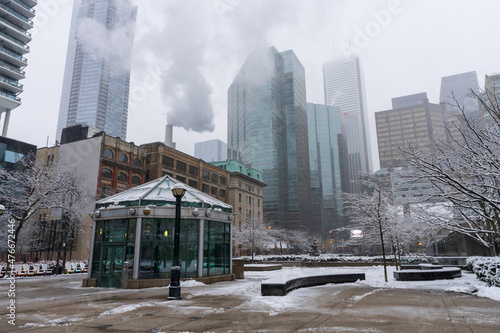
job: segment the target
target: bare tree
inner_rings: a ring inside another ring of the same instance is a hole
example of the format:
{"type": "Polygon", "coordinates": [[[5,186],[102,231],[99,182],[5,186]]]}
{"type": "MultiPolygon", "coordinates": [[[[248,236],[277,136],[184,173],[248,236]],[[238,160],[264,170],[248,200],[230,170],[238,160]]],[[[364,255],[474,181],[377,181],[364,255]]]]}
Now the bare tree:
{"type": "Polygon", "coordinates": [[[250,250],[252,254],[252,263],[254,263],[254,256],[256,248],[261,248],[273,242],[273,239],[269,230],[260,220],[248,219],[247,220],[243,228],[234,228],[233,235],[234,240],[237,244],[241,244],[245,248],[250,250]]]}
{"type": "Polygon", "coordinates": [[[455,108],[459,110],[458,121],[452,123],[449,129],[449,140],[432,143],[432,150],[424,150],[416,144],[410,144],[400,147],[406,162],[414,170],[413,179],[427,179],[435,191],[425,199],[430,202],[442,202],[441,208],[449,212],[445,214],[433,212],[430,221],[448,230],[457,232],[469,236],[487,247],[492,255],[496,255],[495,243],[500,234],[500,111],[498,102],[495,95],[490,92],[478,93],[471,90],[470,95],[476,99],[483,113],[483,117],[473,117],[465,111],[465,106],[456,103],[455,108]]]}
{"type": "Polygon", "coordinates": [[[365,174],[360,181],[362,194],[342,193],[347,209],[347,214],[351,221],[355,221],[359,224],[373,224],[378,230],[383,259],[384,269],[384,277],[386,282],[388,281],[387,274],[387,267],[384,234],[384,230],[389,223],[393,215],[392,197],[390,179],[388,174],[383,175],[365,174]]]}
{"type": "MultiPolygon", "coordinates": [[[[25,167],[24,171],[9,171],[0,168],[0,197],[6,209],[8,219],[14,220],[14,254],[17,245],[28,246],[28,242],[24,239],[20,239],[21,231],[36,228],[32,225],[25,227],[35,220],[36,212],[56,210],[64,211],[70,216],[75,216],[74,221],[78,221],[81,214],[81,209],[89,198],[84,192],[82,184],[83,178],[74,172],[58,171],[56,166],[49,166],[44,164],[34,163],[34,156],[28,156],[19,162],[25,167]]],[[[30,238],[29,231],[25,238],[30,238]]]]}

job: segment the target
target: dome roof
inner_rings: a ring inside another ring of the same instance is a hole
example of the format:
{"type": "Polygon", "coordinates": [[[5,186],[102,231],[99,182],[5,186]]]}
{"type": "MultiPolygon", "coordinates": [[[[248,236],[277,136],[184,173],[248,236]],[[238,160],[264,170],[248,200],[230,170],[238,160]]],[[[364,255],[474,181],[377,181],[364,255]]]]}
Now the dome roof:
{"type": "Polygon", "coordinates": [[[232,206],[226,203],[212,197],[185,184],[180,181],[168,176],[165,176],[149,182],[100,200],[96,202],[96,209],[112,206],[144,206],[148,205],[153,206],[175,205],[176,199],[172,192],[172,188],[177,184],[182,184],[186,190],[186,194],[182,197],[181,204],[184,206],[205,208],[218,209],[227,212],[232,212],[232,206]]]}

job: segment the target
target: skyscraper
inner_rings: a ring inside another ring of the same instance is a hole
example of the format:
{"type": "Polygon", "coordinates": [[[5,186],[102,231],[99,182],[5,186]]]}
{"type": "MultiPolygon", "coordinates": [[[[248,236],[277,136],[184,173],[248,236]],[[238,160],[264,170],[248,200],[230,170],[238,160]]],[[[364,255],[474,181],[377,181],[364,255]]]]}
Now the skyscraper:
{"type": "MultiPolygon", "coordinates": [[[[359,60],[357,57],[350,57],[325,64],[323,67],[325,95],[325,104],[330,105],[338,106],[343,114],[360,118],[359,123],[361,127],[349,135],[359,135],[359,138],[351,143],[357,142],[360,146],[355,148],[351,145],[355,150],[354,154],[358,155],[360,159],[349,164],[347,172],[351,181],[357,181],[360,171],[366,172],[372,169],[371,154],[369,139],[368,119],[365,100],[363,80],[359,60]]],[[[349,126],[348,129],[353,130],[349,126]]]]}
{"type": "Polygon", "coordinates": [[[267,185],[264,189],[264,222],[286,228],[309,228],[311,207],[309,161],[307,129],[307,112],[304,68],[292,50],[280,53],[272,47],[250,54],[228,90],[228,144],[229,158],[238,160],[263,173],[263,180],[267,185]]]}
{"type": "Polygon", "coordinates": [[[72,17],[59,115],[56,137],[60,141],[62,129],[77,124],[81,124],[103,130],[109,135],[126,140],[131,56],[137,9],[129,0],[75,0],[72,17]]]}
{"type": "Polygon", "coordinates": [[[227,144],[220,140],[214,139],[215,140],[210,140],[202,142],[198,142],[194,144],[194,157],[202,159],[207,162],[212,162],[223,161],[227,159],[227,144]]]}
{"type": "Polygon", "coordinates": [[[11,110],[17,107],[21,104],[21,100],[18,96],[23,90],[23,85],[18,82],[26,77],[23,69],[27,66],[27,60],[22,56],[30,52],[28,42],[31,41],[31,34],[27,31],[33,28],[32,18],[36,15],[33,7],[37,4],[37,0],[17,0],[15,1],[1,1],[0,6],[0,119],[5,112],[4,124],[2,132],[2,136],[7,136],[10,114],[11,110]]]}
{"type": "MultiPolygon", "coordinates": [[[[445,140],[447,136],[447,132],[445,127],[444,104],[437,104],[429,103],[427,98],[419,101],[411,96],[405,96],[400,100],[414,100],[415,104],[389,110],[377,112],[375,114],[378,141],[380,164],[380,168],[392,168],[407,165],[401,158],[401,152],[398,146],[410,143],[416,144],[423,149],[430,149],[431,142],[437,142],[440,140],[445,140]]],[[[422,97],[427,95],[417,94],[422,97]]],[[[393,105],[399,105],[397,102],[393,105]]]]}
{"type": "Polygon", "coordinates": [[[457,111],[456,104],[460,105],[461,107],[465,107],[465,109],[468,113],[477,112],[478,108],[477,104],[477,100],[469,96],[471,89],[477,93],[479,89],[477,75],[475,71],[468,72],[444,77],[441,80],[440,103],[445,103],[446,111],[451,112],[457,111]]]}
{"type": "Polygon", "coordinates": [[[342,126],[340,110],[338,107],[307,103],[308,117],[309,153],[311,176],[311,190],[313,210],[312,213],[313,229],[321,231],[323,235],[329,234],[327,231],[343,226],[343,207],[340,192],[342,188],[344,169],[342,126]]]}

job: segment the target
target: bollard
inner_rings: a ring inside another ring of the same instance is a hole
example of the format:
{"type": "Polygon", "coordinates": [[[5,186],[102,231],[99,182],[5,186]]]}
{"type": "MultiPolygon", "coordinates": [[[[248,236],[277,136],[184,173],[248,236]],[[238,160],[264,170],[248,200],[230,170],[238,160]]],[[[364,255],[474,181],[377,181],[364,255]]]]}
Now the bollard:
{"type": "Polygon", "coordinates": [[[124,262],[123,265],[122,271],[121,286],[122,289],[127,289],[128,280],[128,276],[129,264],[128,262],[124,262]]]}

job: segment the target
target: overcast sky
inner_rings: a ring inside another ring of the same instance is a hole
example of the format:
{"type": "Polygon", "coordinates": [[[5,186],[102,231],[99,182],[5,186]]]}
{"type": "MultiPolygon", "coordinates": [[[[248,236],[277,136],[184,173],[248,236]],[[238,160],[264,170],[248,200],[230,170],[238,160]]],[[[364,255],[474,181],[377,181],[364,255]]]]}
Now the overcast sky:
{"type": "MultiPolygon", "coordinates": [[[[139,6],[133,54],[127,141],[139,144],[164,140],[164,126],[168,120],[182,127],[174,128],[174,139],[179,150],[193,155],[195,142],[214,139],[227,140],[227,90],[250,52],[273,45],[281,52],[292,48],[306,69],[307,98],[309,102],[324,103],[322,64],[351,53],[359,56],[364,73],[367,106],[370,117],[371,144],[377,168],[378,159],[373,113],[391,108],[391,98],[426,91],[431,102],[438,103],[441,77],[471,71],[477,71],[480,87],[484,85],[484,75],[500,71],[500,27],[498,20],[500,0],[401,0],[397,1],[371,0],[135,0],[139,6]]],[[[38,0],[37,12],[26,72],[21,106],[12,111],[8,136],[41,147],[54,144],[73,0],[38,0]]]]}

